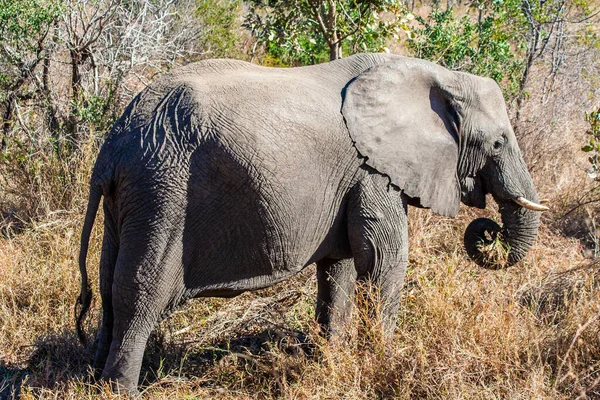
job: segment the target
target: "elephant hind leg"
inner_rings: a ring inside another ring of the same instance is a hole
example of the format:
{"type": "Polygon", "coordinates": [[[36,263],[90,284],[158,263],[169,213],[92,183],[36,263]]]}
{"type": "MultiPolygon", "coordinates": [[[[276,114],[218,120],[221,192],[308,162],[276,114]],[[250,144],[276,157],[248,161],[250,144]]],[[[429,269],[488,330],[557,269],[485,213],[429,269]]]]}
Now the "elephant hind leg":
{"type": "Polygon", "coordinates": [[[355,287],[354,286],[357,276],[352,259],[337,260],[326,258],[317,262],[317,273],[318,289],[316,313],[317,322],[321,325],[321,328],[327,336],[336,336],[345,331],[344,326],[350,322],[352,311],[355,287]]]}
{"type": "Polygon", "coordinates": [[[108,356],[110,346],[112,339],[113,319],[112,290],[114,271],[117,260],[119,248],[119,244],[109,210],[105,210],[105,214],[104,233],[99,275],[100,275],[100,293],[102,305],[102,318],[100,328],[96,337],[96,344],[97,346],[93,365],[95,377],[99,378],[101,374],[108,356]]]}
{"type": "Polygon", "coordinates": [[[151,240],[146,239],[128,244],[127,248],[121,247],[115,269],[114,280],[112,287],[112,309],[113,315],[112,338],[107,359],[101,376],[103,380],[111,382],[115,391],[125,390],[129,393],[136,393],[144,353],[150,334],[161,319],[165,318],[178,302],[181,297],[176,294],[183,291],[181,268],[176,264],[181,262],[181,248],[173,243],[182,242],[175,236],[169,240],[163,236],[160,240],[155,237],[151,240]],[[162,243],[164,247],[157,249],[155,245],[151,250],[150,244],[162,243]]]}

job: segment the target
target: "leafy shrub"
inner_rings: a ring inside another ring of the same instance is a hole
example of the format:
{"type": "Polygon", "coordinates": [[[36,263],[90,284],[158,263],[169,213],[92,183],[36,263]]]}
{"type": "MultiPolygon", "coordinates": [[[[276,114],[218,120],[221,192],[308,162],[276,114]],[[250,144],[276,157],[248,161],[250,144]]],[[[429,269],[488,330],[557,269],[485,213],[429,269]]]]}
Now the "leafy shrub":
{"type": "Polygon", "coordinates": [[[512,99],[518,94],[520,81],[524,67],[524,61],[517,45],[511,42],[511,36],[506,26],[509,21],[509,13],[503,6],[503,2],[495,2],[491,8],[487,10],[487,15],[480,14],[478,19],[474,20],[472,16],[466,15],[459,19],[455,18],[452,8],[444,11],[434,9],[426,18],[416,16],[416,21],[421,25],[414,28],[409,37],[408,46],[415,56],[434,61],[450,69],[463,71],[492,78],[501,84],[507,98],[512,99]]]}
{"type": "Polygon", "coordinates": [[[407,12],[402,2],[395,0],[378,0],[374,1],[354,0],[346,0],[330,2],[321,0],[250,0],[250,7],[243,26],[251,32],[258,45],[263,45],[267,55],[280,61],[282,65],[301,65],[314,64],[340,58],[345,54],[351,54],[361,51],[385,51],[387,40],[396,35],[402,28],[406,28],[407,12]]]}
{"type": "Polygon", "coordinates": [[[600,107],[598,110],[587,113],[585,118],[591,127],[585,132],[589,137],[587,143],[582,147],[582,151],[590,153],[588,160],[590,164],[590,169],[588,172],[588,176],[596,181],[600,181],[600,161],[599,157],[600,153],[600,107]]]}

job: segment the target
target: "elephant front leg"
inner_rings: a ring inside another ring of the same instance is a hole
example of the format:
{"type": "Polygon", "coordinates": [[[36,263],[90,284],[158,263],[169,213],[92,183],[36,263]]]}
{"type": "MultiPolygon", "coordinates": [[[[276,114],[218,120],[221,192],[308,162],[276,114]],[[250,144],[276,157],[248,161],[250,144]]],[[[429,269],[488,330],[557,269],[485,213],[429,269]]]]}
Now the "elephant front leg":
{"type": "Polygon", "coordinates": [[[351,318],[355,287],[354,286],[357,276],[353,263],[351,259],[341,260],[336,260],[327,258],[317,262],[317,275],[318,289],[316,313],[317,320],[325,334],[329,337],[334,337],[345,331],[345,326],[349,323],[351,318]]]}
{"type": "Polygon", "coordinates": [[[392,335],[395,330],[400,299],[400,295],[404,280],[408,259],[407,199],[401,192],[387,186],[387,179],[380,176],[369,176],[355,188],[350,198],[348,212],[348,232],[356,269],[358,273],[359,279],[368,280],[373,283],[379,304],[377,304],[385,332],[388,337],[392,335]]]}
{"type": "Polygon", "coordinates": [[[360,279],[371,282],[373,286],[366,286],[367,292],[362,293],[367,303],[367,312],[368,318],[381,318],[375,322],[380,322],[386,337],[391,338],[393,335],[396,327],[401,296],[406,267],[406,262],[399,262],[389,268],[390,276],[385,276],[368,274],[360,279]],[[373,301],[377,304],[368,304],[373,301]],[[368,292],[369,288],[373,291],[368,292]]]}

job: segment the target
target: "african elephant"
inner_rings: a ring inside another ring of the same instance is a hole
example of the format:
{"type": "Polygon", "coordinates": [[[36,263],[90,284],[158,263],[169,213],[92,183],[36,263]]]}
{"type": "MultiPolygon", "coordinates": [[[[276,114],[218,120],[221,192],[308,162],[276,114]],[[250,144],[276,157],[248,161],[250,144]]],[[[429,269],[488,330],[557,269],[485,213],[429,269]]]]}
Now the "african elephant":
{"type": "MultiPolygon", "coordinates": [[[[100,270],[100,289],[103,312],[94,365],[102,377],[135,392],[147,339],[156,324],[189,298],[210,296],[229,297],[283,281],[315,262],[318,282],[317,319],[327,333],[335,334],[349,317],[355,280],[368,278],[380,289],[386,330],[393,332],[408,256],[407,205],[428,208],[442,215],[455,216],[461,203],[484,209],[486,193],[491,193],[499,205],[504,225],[502,236],[510,246],[508,265],[520,261],[536,239],[541,206],[508,119],[501,91],[493,80],[452,71],[422,60],[384,54],[362,54],[320,65],[287,69],[267,68],[235,60],[206,60],[177,69],[148,86],[129,105],[102,146],[91,177],[89,202],[82,234],[79,264],[82,276],[81,309],[76,325],[82,338],[81,322],[90,304],[91,292],[87,281],[86,258],[90,233],[102,196],[105,218],[100,270]]],[[[478,220],[465,234],[466,249],[477,262],[485,264],[476,244],[486,230],[499,231],[494,222],[478,220]]]]}

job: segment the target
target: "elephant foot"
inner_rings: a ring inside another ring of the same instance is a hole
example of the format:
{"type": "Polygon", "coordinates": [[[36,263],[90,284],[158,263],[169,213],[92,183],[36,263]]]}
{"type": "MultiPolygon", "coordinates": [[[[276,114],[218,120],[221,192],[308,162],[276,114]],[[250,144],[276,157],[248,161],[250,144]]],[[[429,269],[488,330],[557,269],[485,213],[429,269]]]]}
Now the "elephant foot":
{"type": "Polygon", "coordinates": [[[117,380],[109,380],[108,383],[111,389],[111,392],[121,398],[128,399],[137,400],[142,398],[140,393],[136,388],[132,388],[122,384],[117,380]]]}

